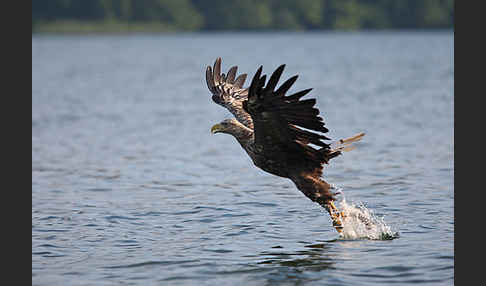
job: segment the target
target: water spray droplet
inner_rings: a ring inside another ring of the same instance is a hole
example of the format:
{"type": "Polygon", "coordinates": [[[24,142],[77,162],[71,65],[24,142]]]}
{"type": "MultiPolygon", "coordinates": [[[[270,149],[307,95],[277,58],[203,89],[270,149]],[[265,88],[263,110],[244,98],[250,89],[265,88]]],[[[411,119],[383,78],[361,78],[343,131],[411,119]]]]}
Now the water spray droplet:
{"type": "Polygon", "coordinates": [[[361,203],[355,204],[346,202],[342,189],[334,185],[331,185],[331,189],[336,190],[334,193],[340,194],[341,200],[337,202],[339,203],[338,209],[343,212],[344,216],[343,225],[343,230],[340,234],[341,238],[346,239],[360,239],[383,240],[389,240],[397,238],[400,235],[395,231],[384,221],[383,217],[376,216],[372,210],[366,207],[361,203]]]}

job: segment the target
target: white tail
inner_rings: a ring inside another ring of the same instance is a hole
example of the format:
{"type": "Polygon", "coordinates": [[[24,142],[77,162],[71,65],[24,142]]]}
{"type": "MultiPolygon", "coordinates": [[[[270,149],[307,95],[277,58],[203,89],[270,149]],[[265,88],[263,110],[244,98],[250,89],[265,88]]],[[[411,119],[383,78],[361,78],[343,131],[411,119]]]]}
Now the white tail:
{"type": "Polygon", "coordinates": [[[334,142],[330,144],[331,152],[331,153],[339,151],[348,151],[352,150],[356,147],[352,145],[351,144],[360,140],[366,134],[362,132],[356,135],[345,139],[341,139],[334,142]]]}

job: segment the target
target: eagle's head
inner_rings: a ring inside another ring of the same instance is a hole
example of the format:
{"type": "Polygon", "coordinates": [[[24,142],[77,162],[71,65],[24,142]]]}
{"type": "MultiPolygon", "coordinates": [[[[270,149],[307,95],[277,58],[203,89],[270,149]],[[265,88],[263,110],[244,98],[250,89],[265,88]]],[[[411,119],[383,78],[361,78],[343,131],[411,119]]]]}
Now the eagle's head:
{"type": "Polygon", "coordinates": [[[212,134],[221,133],[225,133],[233,135],[236,135],[240,133],[243,125],[240,123],[235,119],[226,119],[221,122],[212,126],[211,131],[212,134]]]}
{"type": "Polygon", "coordinates": [[[212,134],[219,133],[226,133],[231,135],[237,139],[241,144],[246,144],[248,141],[253,139],[253,130],[248,128],[237,120],[235,119],[226,119],[219,123],[212,126],[211,131],[212,134]]]}

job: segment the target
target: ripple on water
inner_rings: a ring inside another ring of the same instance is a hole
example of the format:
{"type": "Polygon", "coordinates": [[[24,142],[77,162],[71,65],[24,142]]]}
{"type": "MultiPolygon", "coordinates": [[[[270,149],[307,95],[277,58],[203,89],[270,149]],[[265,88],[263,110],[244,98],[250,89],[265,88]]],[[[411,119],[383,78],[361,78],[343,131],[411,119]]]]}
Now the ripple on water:
{"type": "Polygon", "coordinates": [[[269,207],[274,207],[278,206],[277,204],[273,203],[264,202],[252,201],[249,201],[245,202],[239,202],[234,204],[236,205],[240,205],[251,206],[264,208],[269,207]]]}
{"type": "Polygon", "coordinates": [[[243,34],[137,35],[109,37],[77,36],[70,37],[32,36],[32,283],[38,285],[119,285],[123,284],[146,285],[413,285],[417,282],[436,281],[437,285],[453,285],[454,266],[453,245],[454,231],[453,122],[453,46],[453,32],[414,33],[280,33],[275,36],[247,33],[243,34]],[[343,184],[349,197],[369,203],[377,218],[385,214],[384,224],[392,227],[399,220],[401,238],[387,241],[369,239],[366,230],[350,239],[341,238],[333,228],[328,214],[298,191],[290,181],[267,174],[257,169],[235,140],[229,136],[213,136],[208,132],[212,124],[232,115],[212,102],[204,81],[204,66],[222,55],[225,70],[235,63],[241,72],[252,73],[262,63],[266,74],[282,63],[287,63],[286,78],[301,73],[296,89],[315,87],[312,93],[334,140],[361,131],[368,133],[355,150],[337,158],[324,168],[324,178],[331,183],[343,184]],[[259,52],[249,58],[257,41],[259,52]],[[75,116],[75,120],[66,119],[66,113],[75,116]]]}
{"type": "Polygon", "coordinates": [[[103,267],[103,268],[110,269],[129,268],[148,267],[162,266],[175,265],[187,264],[190,263],[198,262],[201,260],[171,260],[167,261],[148,261],[136,263],[108,266],[103,267]]]}

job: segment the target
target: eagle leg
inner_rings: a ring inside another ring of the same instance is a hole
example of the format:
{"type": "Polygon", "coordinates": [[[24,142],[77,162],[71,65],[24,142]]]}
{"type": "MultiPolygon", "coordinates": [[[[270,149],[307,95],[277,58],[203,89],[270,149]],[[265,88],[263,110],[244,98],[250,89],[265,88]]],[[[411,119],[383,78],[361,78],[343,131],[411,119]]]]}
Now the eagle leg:
{"type": "Polygon", "coordinates": [[[327,210],[332,220],[334,228],[336,229],[339,234],[341,234],[343,230],[343,221],[345,217],[344,213],[340,211],[334,204],[335,199],[334,195],[338,193],[333,193],[329,190],[336,188],[316,176],[320,174],[306,174],[305,172],[301,172],[296,175],[291,175],[291,179],[295,184],[299,190],[300,190],[310,199],[315,202],[316,202],[327,210]]]}
{"type": "Polygon", "coordinates": [[[335,205],[333,201],[329,200],[325,205],[326,210],[328,211],[331,217],[333,224],[334,228],[338,231],[337,232],[341,234],[343,230],[343,221],[345,217],[343,213],[344,212],[339,211],[335,205]]]}

